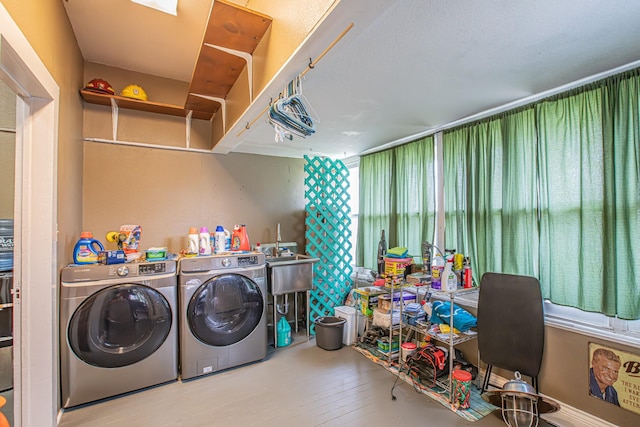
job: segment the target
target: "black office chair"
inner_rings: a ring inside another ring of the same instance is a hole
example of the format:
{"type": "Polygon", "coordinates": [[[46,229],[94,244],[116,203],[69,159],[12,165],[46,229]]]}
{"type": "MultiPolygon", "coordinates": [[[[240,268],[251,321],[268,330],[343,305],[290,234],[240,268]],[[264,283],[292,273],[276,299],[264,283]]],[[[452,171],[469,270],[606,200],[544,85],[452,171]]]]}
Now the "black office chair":
{"type": "Polygon", "coordinates": [[[485,273],[482,277],[480,285],[477,318],[479,359],[488,365],[481,393],[486,392],[493,366],[511,371],[518,371],[532,379],[532,384],[538,393],[538,376],[542,360],[544,345],[544,322],[543,303],[539,281],[533,277],[496,273],[485,273]]]}

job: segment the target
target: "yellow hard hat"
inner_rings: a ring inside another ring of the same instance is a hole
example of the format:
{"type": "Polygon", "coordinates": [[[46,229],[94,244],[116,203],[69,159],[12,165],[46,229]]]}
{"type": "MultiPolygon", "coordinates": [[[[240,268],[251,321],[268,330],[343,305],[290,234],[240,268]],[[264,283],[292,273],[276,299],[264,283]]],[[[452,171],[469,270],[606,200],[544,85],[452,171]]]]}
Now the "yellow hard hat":
{"type": "Polygon", "coordinates": [[[121,96],[140,100],[147,101],[147,94],[140,86],[132,84],[125,87],[121,92],[121,96]]]}

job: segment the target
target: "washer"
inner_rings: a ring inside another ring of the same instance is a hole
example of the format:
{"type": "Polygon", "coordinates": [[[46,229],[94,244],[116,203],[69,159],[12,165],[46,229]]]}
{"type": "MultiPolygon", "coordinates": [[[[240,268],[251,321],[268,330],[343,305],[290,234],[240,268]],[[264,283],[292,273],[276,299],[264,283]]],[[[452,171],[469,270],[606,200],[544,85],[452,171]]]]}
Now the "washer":
{"type": "Polygon", "coordinates": [[[221,255],[181,259],[179,267],[180,341],[180,373],[183,380],[200,376],[263,359],[267,354],[267,332],[266,267],[264,253],[249,253],[245,254],[221,255]]]}
{"type": "Polygon", "coordinates": [[[67,408],[175,380],[178,376],[177,299],[176,261],[166,261],[130,264],[70,266],[63,268],[61,275],[60,327],[60,352],[62,407],[67,408]]]}

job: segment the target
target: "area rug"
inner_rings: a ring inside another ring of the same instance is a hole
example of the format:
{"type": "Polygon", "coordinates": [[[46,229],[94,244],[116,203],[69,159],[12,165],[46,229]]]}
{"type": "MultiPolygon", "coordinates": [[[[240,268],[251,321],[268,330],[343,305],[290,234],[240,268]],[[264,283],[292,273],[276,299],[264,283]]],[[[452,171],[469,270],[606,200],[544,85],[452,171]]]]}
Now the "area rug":
{"type": "Polygon", "coordinates": [[[469,397],[470,408],[466,409],[460,409],[451,404],[449,400],[449,393],[445,390],[437,386],[431,388],[417,382],[415,378],[407,374],[404,370],[400,371],[399,366],[394,363],[389,364],[388,360],[384,360],[365,348],[357,346],[351,347],[372,361],[381,366],[401,379],[413,386],[415,390],[425,395],[438,402],[459,416],[469,421],[475,422],[492,413],[497,407],[486,402],[480,397],[480,391],[476,386],[472,384],[469,397]]]}

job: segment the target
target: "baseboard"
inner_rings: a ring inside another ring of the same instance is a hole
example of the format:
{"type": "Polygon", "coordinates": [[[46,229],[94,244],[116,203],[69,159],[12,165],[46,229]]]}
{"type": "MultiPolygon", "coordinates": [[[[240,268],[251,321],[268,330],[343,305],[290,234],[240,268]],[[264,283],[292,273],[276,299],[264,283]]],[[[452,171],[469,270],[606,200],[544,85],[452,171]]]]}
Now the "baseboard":
{"type": "MultiPolygon", "coordinates": [[[[542,415],[541,418],[559,427],[617,427],[616,425],[608,422],[593,415],[580,410],[564,403],[550,396],[540,393],[540,395],[555,401],[560,405],[560,410],[556,412],[542,415]]],[[[510,380],[492,373],[490,380],[491,385],[501,388],[510,380]]]]}

